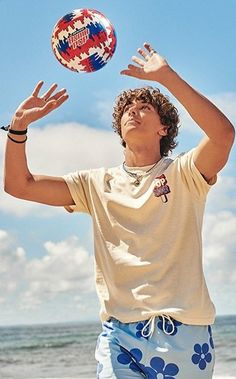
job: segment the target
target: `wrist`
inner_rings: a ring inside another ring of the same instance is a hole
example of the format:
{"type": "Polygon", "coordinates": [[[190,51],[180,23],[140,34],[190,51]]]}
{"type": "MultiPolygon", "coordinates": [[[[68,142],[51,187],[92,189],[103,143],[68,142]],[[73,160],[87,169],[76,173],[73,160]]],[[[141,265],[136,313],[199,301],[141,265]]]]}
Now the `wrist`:
{"type": "Polygon", "coordinates": [[[168,65],[163,67],[162,77],[161,78],[157,78],[156,81],[167,88],[168,89],[171,85],[173,82],[173,80],[179,75],[168,65]]]}
{"type": "Polygon", "coordinates": [[[10,130],[9,133],[7,135],[8,139],[13,142],[17,144],[24,144],[27,140],[27,135],[16,135],[15,137],[15,134],[13,139],[11,132],[10,134],[10,130]]]}
{"type": "Polygon", "coordinates": [[[28,128],[29,123],[24,120],[22,116],[23,115],[16,112],[11,121],[10,128],[10,129],[19,130],[24,130],[28,128]]]}

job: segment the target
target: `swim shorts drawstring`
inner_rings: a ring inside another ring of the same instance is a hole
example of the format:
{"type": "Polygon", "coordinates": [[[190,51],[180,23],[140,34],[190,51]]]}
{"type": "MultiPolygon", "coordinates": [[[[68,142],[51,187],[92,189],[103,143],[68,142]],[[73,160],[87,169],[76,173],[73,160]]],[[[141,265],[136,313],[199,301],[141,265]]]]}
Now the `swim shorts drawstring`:
{"type": "MultiPolygon", "coordinates": [[[[163,332],[167,335],[171,335],[174,331],[175,327],[173,322],[170,316],[164,314],[159,316],[160,317],[162,317],[163,327],[163,332]],[[171,325],[172,328],[169,332],[166,328],[166,318],[171,325]]],[[[154,315],[153,315],[144,326],[142,330],[141,331],[141,335],[144,337],[150,337],[153,335],[155,328],[155,320],[156,316],[154,315]],[[147,333],[145,332],[146,330],[147,332],[147,333]]]]}
{"type": "Polygon", "coordinates": [[[166,315],[161,315],[163,323],[163,330],[165,334],[170,335],[174,332],[175,328],[174,322],[173,321],[170,316],[166,315]],[[170,332],[168,332],[168,331],[165,327],[166,318],[168,320],[171,325],[172,328],[170,332]]]}
{"type": "Polygon", "coordinates": [[[148,337],[152,336],[153,333],[155,329],[155,315],[153,315],[144,326],[141,331],[141,335],[144,337],[148,337]],[[147,330],[147,333],[144,332],[147,330]],[[150,324],[150,329],[149,327],[150,324]]]}

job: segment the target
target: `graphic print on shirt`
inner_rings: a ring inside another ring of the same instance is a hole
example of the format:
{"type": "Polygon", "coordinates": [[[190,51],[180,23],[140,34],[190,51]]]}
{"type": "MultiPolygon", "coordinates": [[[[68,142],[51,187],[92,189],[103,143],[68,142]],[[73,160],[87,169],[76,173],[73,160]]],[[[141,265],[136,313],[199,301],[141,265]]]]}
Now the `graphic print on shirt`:
{"type": "Polygon", "coordinates": [[[161,197],[161,199],[163,203],[167,203],[168,201],[167,194],[171,192],[170,188],[167,182],[166,176],[163,174],[159,176],[157,176],[154,180],[155,186],[153,190],[154,195],[157,197],[161,197]]]}

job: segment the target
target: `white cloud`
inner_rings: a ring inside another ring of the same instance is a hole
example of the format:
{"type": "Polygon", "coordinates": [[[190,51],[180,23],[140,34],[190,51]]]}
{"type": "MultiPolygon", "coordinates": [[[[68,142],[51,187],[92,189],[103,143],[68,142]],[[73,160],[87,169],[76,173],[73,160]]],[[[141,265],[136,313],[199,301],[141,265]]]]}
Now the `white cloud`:
{"type": "Polygon", "coordinates": [[[87,300],[83,306],[83,301],[90,293],[91,299],[95,296],[94,277],[94,269],[93,256],[88,253],[81,245],[77,237],[73,236],[63,241],[57,242],[47,241],[44,245],[45,251],[41,258],[27,259],[26,253],[22,247],[17,246],[13,238],[5,230],[0,230],[0,301],[2,304],[2,314],[4,314],[4,309],[9,309],[9,303],[14,300],[12,307],[15,311],[36,310],[40,307],[44,308],[48,302],[60,300],[65,294],[76,310],[77,309],[90,306],[87,300]]]}
{"type": "Polygon", "coordinates": [[[51,207],[46,206],[18,199],[11,196],[7,194],[2,190],[1,192],[0,190],[0,211],[4,213],[9,215],[9,214],[13,215],[17,217],[23,217],[31,215],[37,215],[43,217],[55,216],[59,213],[59,208],[51,207]]]}
{"type": "Polygon", "coordinates": [[[114,103],[114,101],[110,100],[105,100],[101,99],[96,102],[96,116],[102,123],[106,128],[110,128],[111,130],[112,124],[112,115],[114,103]]]}
{"type": "Polygon", "coordinates": [[[221,210],[229,210],[236,211],[236,178],[232,176],[228,176],[218,175],[217,182],[211,189],[208,196],[207,207],[207,212],[215,213],[221,210]]]}
{"type": "Polygon", "coordinates": [[[62,175],[72,170],[83,169],[93,167],[115,165],[120,163],[121,155],[122,150],[119,143],[119,138],[111,131],[96,129],[76,123],[49,125],[42,129],[32,128],[29,139],[28,148],[28,154],[30,166],[34,172],[41,172],[53,175],[62,175]]]}
{"type": "MultiPolygon", "coordinates": [[[[221,93],[210,95],[206,95],[206,97],[216,105],[230,120],[234,125],[236,122],[236,106],[235,108],[236,100],[236,93],[232,92],[234,93],[221,93]]],[[[194,134],[200,135],[202,133],[198,126],[196,124],[191,118],[190,116],[182,105],[174,99],[172,98],[173,103],[174,103],[179,111],[180,114],[181,124],[184,129],[194,134]]]]}
{"type": "Polygon", "coordinates": [[[227,284],[236,286],[236,215],[229,211],[221,211],[213,214],[206,214],[204,225],[204,258],[206,270],[210,283],[218,286],[227,284]]]}
{"type": "Polygon", "coordinates": [[[236,214],[229,211],[220,211],[214,213],[206,214],[204,226],[204,265],[207,282],[211,296],[216,307],[217,314],[235,314],[236,310],[236,300],[235,300],[236,284],[236,214]]]}
{"type": "Polygon", "coordinates": [[[231,122],[235,123],[236,121],[236,109],[235,105],[236,101],[236,93],[232,92],[228,92],[230,93],[221,93],[210,96],[210,98],[214,103],[214,104],[222,110],[231,121],[231,122]]]}
{"type": "Polygon", "coordinates": [[[22,307],[33,307],[48,299],[52,299],[62,293],[67,293],[75,291],[79,293],[86,293],[94,291],[94,284],[93,279],[94,275],[93,264],[93,257],[80,245],[77,237],[71,237],[66,240],[56,243],[49,241],[44,244],[46,253],[41,259],[34,259],[28,262],[27,263],[25,269],[25,278],[28,284],[28,290],[22,294],[20,301],[22,307]]]}
{"type": "MultiPolygon", "coordinates": [[[[56,176],[60,176],[69,172],[79,169],[93,168],[103,166],[111,166],[120,164],[122,160],[122,148],[119,142],[119,137],[112,131],[95,129],[87,126],[76,123],[71,123],[67,124],[60,124],[48,125],[40,129],[34,126],[30,126],[29,136],[27,146],[28,163],[31,171],[36,174],[42,174],[56,176]]],[[[48,207],[16,199],[5,193],[2,189],[0,192],[0,211],[12,214],[19,217],[32,214],[45,217],[57,215],[58,210],[54,207],[48,207]]],[[[0,147],[0,158],[3,157],[4,139],[2,135],[0,147]]]]}
{"type": "Polygon", "coordinates": [[[6,231],[0,229],[0,297],[2,304],[6,299],[6,297],[16,291],[21,280],[24,272],[26,260],[26,255],[24,250],[21,246],[16,247],[14,240],[6,231]]]}
{"type": "Polygon", "coordinates": [[[209,192],[204,223],[203,233],[204,257],[204,266],[208,285],[214,302],[217,308],[217,312],[222,314],[231,313],[235,313],[236,307],[235,297],[236,285],[236,226],[236,178],[232,176],[227,176],[219,175],[217,183],[209,192]]]}

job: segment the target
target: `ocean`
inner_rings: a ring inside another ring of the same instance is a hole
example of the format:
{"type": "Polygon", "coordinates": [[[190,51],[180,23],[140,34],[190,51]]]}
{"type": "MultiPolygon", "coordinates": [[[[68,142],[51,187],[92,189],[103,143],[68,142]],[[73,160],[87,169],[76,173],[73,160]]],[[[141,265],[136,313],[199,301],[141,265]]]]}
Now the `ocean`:
{"type": "MultiPolygon", "coordinates": [[[[4,326],[0,327],[0,379],[44,379],[48,378],[53,379],[57,378],[70,379],[83,379],[87,378],[92,379],[96,379],[96,362],[94,356],[97,337],[101,331],[101,324],[97,323],[66,323],[64,324],[28,325],[20,326],[4,326]]],[[[236,379],[236,316],[219,316],[216,320],[213,330],[214,341],[216,352],[215,379],[224,378],[236,379]]]]}

